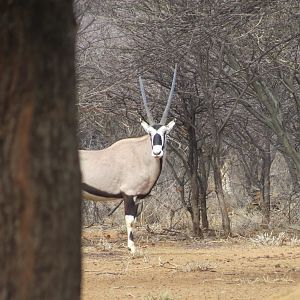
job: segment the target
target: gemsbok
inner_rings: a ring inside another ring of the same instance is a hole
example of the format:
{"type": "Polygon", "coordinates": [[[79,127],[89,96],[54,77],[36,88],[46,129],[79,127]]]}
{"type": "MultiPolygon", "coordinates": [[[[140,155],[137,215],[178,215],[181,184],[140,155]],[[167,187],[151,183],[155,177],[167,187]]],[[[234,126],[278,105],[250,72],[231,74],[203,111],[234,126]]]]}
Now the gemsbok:
{"type": "Polygon", "coordinates": [[[162,160],[166,144],[167,136],[175,124],[174,120],[166,124],[167,118],[171,103],[175,86],[177,66],[175,66],[171,88],[166,106],[161,119],[159,123],[156,124],[148,107],[142,78],[139,77],[140,88],[142,97],[148,120],[148,123],[142,120],[141,125],[148,134],[142,137],[122,139],[103,150],[79,150],[82,178],[82,189],[83,199],[98,201],[117,200],[124,199],[125,217],[128,239],[128,248],[134,255],[135,251],[135,247],[133,239],[132,227],[136,217],[138,204],[137,200],[142,199],[148,195],[157,181],[160,175],[162,167],[162,160]]]}

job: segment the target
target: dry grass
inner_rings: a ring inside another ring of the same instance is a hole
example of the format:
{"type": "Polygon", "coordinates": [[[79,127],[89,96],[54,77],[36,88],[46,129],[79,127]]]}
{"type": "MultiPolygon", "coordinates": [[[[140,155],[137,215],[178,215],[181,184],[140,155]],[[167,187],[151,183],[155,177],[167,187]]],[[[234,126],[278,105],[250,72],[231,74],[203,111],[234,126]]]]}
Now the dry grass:
{"type": "Polygon", "coordinates": [[[194,261],[188,262],[182,265],[179,265],[169,261],[163,261],[161,257],[159,257],[159,261],[158,266],[161,267],[174,270],[175,271],[183,272],[187,273],[192,272],[204,272],[206,271],[215,272],[216,267],[206,262],[202,262],[194,261]]]}
{"type": "Polygon", "coordinates": [[[237,281],[242,284],[248,284],[253,285],[258,283],[265,284],[283,283],[284,284],[288,283],[292,283],[295,281],[288,275],[278,275],[274,277],[270,277],[269,275],[265,275],[265,276],[253,278],[254,279],[238,279],[237,281]]]}
{"type": "Polygon", "coordinates": [[[300,239],[296,236],[292,236],[287,244],[293,247],[300,247],[300,239]]]}
{"type": "MultiPolygon", "coordinates": [[[[275,246],[268,250],[267,246],[253,247],[253,243],[247,238],[230,238],[226,240],[210,239],[200,240],[172,241],[168,240],[152,245],[151,240],[156,233],[151,235],[143,227],[139,231],[139,236],[149,234],[149,246],[143,242],[136,247],[143,250],[138,257],[132,257],[120,242],[120,237],[126,244],[126,236],[121,237],[115,232],[106,228],[101,234],[101,228],[96,228],[88,228],[85,232],[85,236],[92,241],[82,248],[84,252],[84,300],[96,299],[95,295],[102,295],[105,290],[105,299],[143,299],[148,300],[171,299],[196,299],[204,285],[207,299],[229,299],[229,294],[235,296],[235,299],[244,299],[245,291],[250,299],[266,299],[266,295],[277,292],[289,286],[293,286],[298,277],[299,265],[298,249],[291,246],[279,247],[275,246]],[[106,242],[110,243],[113,247],[111,251],[100,251],[95,247],[104,234],[106,237],[110,233],[109,242],[102,239],[101,244],[105,249],[106,242]],[[216,292],[216,286],[225,291],[224,295],[216,292]]],[[[295,237],[284,241],[296,245],[300,241],[295,237]]],[[[157,225],[152,229],[161,230],[157,225]]]]}
{"type": "Polygon", "coordinates": [[[171,294],[169,291],[164,291],[159,294],[157,295],[150,294],[145,296],[144,299],[145,300],[173,300],[175,299],[171,294]]]}
{"type": "Polygon", "coordinates": [[[215,267],[210,264],[206,262],[197,262],[191,261],[193,262],[188,262],[186,265],[180,266],[179,270],[185,272],[196,272],[211,271],[215,271],[215,267]]]}
{"type": "Polygon", "coordinates": [[[96,245],[97,248],[99,248],[103,251],[109,251],[113,249],[113,243],[109,242],[107,239],[103,238],[104,239],[100,239],[96,245]]]}
{"type": "Polygon", "coordinates": [[[257,235],[254,238],[250,238],[250,241],[256,245],[269,246],[281,246],[286,245],[294,247],[296,247],[300,246],[300,239],[296,236],[295,235],[291,236],[287,233],[285,232],[280,232],[277,234],[272,233],[274,232],[264,232],[257,235]]]}
{"type": "MultiPolygon", "coordinates": [[[[145,203],[143,215],[137,221],[133,232],[138,251],[134,257],[142,257],[145,255],[140,251],[140,245],[150,245],[157,242],[166,241],[193,240],[192,226],[190,215],[182,209],[177,211],[171,218],[170,203],[168,202],[165,206],[151,197],[145,203]]],[[[236,207],[232,204],[230,212],[231,228],[233,236],[238,237],[244,237],[254,244],[264,246],[289,245],[295,247],[300,246],[300,241],[295,232],[299,234],[300,230],[292,230],[291,225],[281,226],[276,225],[273,219],[271,226],[273,232],[269,233],[265,233],[261,227],[262,215],[260,211],[256,210],[249,212],[246,208],[236,207]],[[287,232],[287,234],[281,233],[282,232],[287,232]]],[[[97,246],[101,249],[106,250],[110,250],[114,247],[127,247],[126,234],[126,229],[123,209],[119,209],[110,217],[104,217],[102,220],[102,225],[109,229],[116,228],[121,237],[115,245],[110,243],[110,240],[100,240],[97,246]]],[[[206,244],[212,237],[217,240],[221,240],[223,236],[221,217],[217,203],[210,200],[208,213],[210,230],[204,233],[205,237],[206,244]]]]}
{"type": "Polygon", "coordinates": [[[268,233],[268,232],[257,234],[256,237],[250,239],[253,243],[257,245],[270,246],[282,246],[284,243],[286,238],[286,234],[285,232],[281,232],[277,235],[273,234],[272,232],[268,233]]]}

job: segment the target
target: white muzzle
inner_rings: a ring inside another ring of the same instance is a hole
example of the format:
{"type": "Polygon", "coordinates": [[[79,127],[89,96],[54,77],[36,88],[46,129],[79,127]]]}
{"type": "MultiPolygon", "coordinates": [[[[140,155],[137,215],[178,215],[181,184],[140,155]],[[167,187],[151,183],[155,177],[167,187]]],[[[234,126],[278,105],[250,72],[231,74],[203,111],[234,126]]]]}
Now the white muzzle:
{"type": "Polygon", "coordinates": [[[162,147],[161,145],[153,145],[152,152],[152,156],[155,157],[159,158],[163,156],[163,152],[162,147]]]}

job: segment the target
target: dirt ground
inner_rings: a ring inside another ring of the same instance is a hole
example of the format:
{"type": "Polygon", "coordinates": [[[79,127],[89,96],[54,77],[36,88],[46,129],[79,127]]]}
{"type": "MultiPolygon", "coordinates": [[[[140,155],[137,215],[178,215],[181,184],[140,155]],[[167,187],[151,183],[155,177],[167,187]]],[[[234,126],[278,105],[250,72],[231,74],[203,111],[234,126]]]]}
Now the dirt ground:
{"type": "Polygon", "coordinates": [[[264,299],[288,299],[293,300],[300,299],[300,293],[284,298],[300,281],[300,247],[285,246],[258,246],[249,240],[238,238],[227,240],[214,239],[196,240],[189,238],[176,237],[173,233],[163,235],[155,235],[139,229],[137,243],[139,254],[133,258],[129,253],[126,246],[126,233],[115,230],[104,230],[96,227],[92,227],[83,231],[83,273],[82,300],[115,299],[143,299],[147,300],[162,299],[264,299]]]}

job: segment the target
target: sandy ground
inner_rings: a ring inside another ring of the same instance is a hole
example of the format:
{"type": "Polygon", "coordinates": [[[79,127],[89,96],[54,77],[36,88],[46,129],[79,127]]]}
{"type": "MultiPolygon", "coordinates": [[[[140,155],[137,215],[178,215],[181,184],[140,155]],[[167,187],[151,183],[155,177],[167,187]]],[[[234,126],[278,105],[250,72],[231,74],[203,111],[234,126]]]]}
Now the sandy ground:
{"type": "Polygon", "coordinates": [[[214,239],[206,239],[202,241],[190,239],[184,239],[166,235],[162,238],[144,231],[138,234],[139,255],[132,257],[126,247],[126,234],[113,230],[102,230],[96,227],[83,230],[83,271],[82,300],[115,299],[143,299],[147,300],[162,299],[273,299],[286,299],[293,300],[300,299],[300,287],[293,297],[290,292],[300,281],[300,247],[285,246],[258,246],[249,240],[241,239],[220,240],[214,239]]]}

